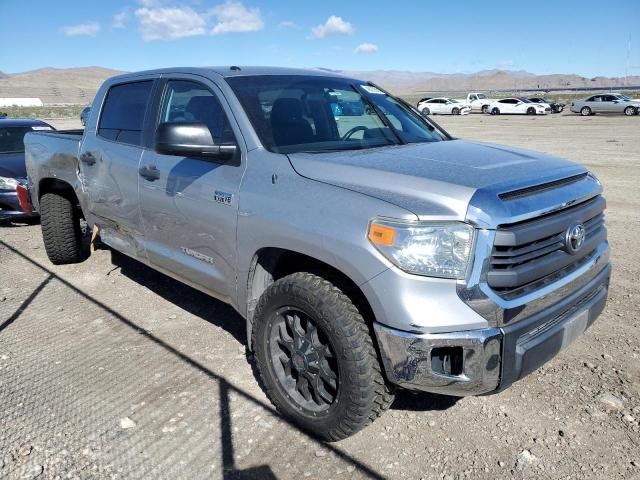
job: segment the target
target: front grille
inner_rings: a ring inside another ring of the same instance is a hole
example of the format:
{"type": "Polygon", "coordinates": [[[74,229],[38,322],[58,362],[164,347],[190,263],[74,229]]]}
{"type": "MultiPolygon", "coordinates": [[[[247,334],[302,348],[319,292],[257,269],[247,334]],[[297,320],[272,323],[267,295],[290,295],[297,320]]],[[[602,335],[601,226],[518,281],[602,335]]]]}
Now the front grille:
{"type": "Polygon", "coordinates": [[[604,225],[604,211],[606,203],[603,197],[599,196],[588,201],[536,219],[499,227],[496,234],[487,280],[489,285],[498,292],[509,295],[532,287],[551,278],[556,279],[560,274],[564,276],[582,265],[593,253],[599,244],[606,239],[606,229],[604,225]],[[570,254],[565,248],[565,236],[568,229],[577,223],[583,223],[586,233],[583,246],[576,254],[570,254]]]}

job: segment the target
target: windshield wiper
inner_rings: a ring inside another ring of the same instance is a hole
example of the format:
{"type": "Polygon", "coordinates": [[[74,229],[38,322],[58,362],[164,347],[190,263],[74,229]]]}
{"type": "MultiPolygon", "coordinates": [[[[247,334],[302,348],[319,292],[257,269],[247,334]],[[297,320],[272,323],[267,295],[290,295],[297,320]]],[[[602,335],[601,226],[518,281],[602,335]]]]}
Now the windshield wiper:
{"type": "Polygon", "coordinates": [[[399,131],[393,125],[389,119],[375,103],[356,85],[352,84],[351,86],[357,94],[358,93],[362,97],[369,107],[371,107],[378,116],[385,126],[389,128],[393,132],[397,139],[399,144],[403,145],[407,143],[401,136],[399,131]]]}

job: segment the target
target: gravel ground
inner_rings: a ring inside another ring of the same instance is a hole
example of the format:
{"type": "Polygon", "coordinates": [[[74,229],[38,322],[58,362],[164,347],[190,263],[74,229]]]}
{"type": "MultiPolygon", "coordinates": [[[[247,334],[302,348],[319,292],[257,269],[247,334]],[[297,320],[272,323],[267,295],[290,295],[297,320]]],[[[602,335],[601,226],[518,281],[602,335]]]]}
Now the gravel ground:
{"type": "MultiPolygon", "coordinates": [[[[255,381],[245,355],[243,320],[229,307],[107,249],[100,249],[82,265],[54,267],[47,261],[38,226],[0,226],[0,478],[268,478],[350,478],[480,478],[640,478],[640,294],[636,283],[640,275],[636,235],[640,237],[640,118],[556,116],[542,118],[473,116],[437,118],[453,135],[525,147],[563,156],[588,164],[604,182],[609,203],[607,219],[615,264],[609,302],[603,315],[589,331],[547,365],[499,395],[459,399],[401,392],[391,410],[364,432],[336,444],[323,444],[304,434],[276,415],[255,381]]],[[[75,121],[57,122],[57,127],[75,127],[75,121]]]]}

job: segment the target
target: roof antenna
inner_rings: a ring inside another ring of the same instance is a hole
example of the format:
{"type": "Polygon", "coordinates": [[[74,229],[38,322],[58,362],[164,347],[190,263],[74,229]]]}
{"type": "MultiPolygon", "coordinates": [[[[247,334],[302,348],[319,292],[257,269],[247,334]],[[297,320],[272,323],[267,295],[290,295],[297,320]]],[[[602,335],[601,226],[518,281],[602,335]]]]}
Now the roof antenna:
{"type": "Polygon", "coordinates": [[[230,67],[231,72],[232,71],[241,71],[241,68],[238,66],[234,66],[236,65],[230,67]]]}

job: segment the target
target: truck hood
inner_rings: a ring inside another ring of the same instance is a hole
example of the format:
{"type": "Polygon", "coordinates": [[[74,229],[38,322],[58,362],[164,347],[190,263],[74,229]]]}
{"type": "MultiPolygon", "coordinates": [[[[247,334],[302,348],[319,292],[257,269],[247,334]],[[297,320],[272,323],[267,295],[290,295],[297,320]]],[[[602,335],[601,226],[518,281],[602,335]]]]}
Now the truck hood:
{"type": "Polygon", "coordinates": [[[25,154],[22,151],[17,153],[0,153],[0,176],[14,178],[26,178],[25,154]]]}
{"type": "MultiPolygon", "coordinates": [[[[387,201],[410,211],[422,219],[465,219],[471,198],[480,193],[485,202],[502,203],[498,196],[502,193],[555,181],[585,172],[585,168],[568,161],[543,154],[515,148],[477,142],[458,140],[393,146],[362,150],[321,153],[301,153],[289,154],[292,166],[302,176],[358,192],[387,201]]],[[[492,205],[486,210],[495,210],[496,205],[492,205]]]]}

